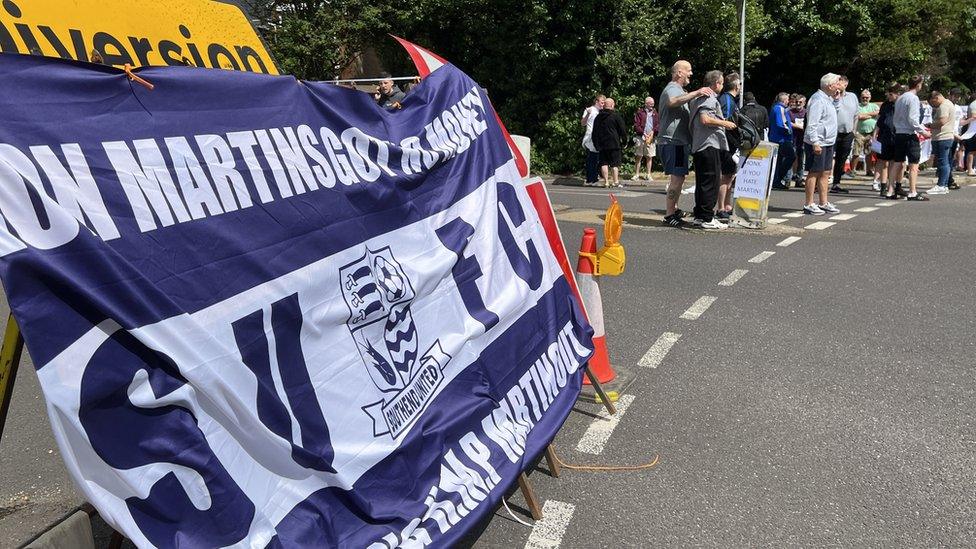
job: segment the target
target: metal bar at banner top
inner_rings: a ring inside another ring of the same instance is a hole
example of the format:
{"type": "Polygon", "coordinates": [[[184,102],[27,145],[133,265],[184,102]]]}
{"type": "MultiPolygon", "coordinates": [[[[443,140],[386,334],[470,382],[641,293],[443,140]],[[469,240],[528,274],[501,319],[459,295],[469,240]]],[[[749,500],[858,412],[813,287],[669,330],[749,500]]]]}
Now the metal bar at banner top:
{"type": "Polygon", "coordinates": [[[2,437],[12,395],[14,383],[22,353],[24,341],[17,323],[11,314],[7,321],[2,344],[0,348],[0,441],[2,437]]]}

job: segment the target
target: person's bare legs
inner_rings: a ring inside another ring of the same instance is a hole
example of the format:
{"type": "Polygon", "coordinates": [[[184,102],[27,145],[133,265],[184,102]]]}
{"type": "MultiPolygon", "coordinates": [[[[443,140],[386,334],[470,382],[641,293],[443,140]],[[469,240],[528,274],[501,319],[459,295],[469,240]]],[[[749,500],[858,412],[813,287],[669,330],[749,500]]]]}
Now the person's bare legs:
{"type": "Polygon", "coordinates": [[[910,191],[911,195],[917,194],[917,180],[919,169],[919,164],[908,164],[908,175],[910,191]]]}
{"type": "Polygon", "coordinates": [[[809,205],[813,204],[813,197],[815,188],[819,180],[819,176],[825,172],[808,172],[805,181],[805,205],[809,205]]]}
{"type": "Polygon", "coordinates": [[[884,160],[878,160],[874,167],[876,170],[875,172],[877,180],[879,184],[885,187],[887,186],[888,176],[887,172],[888,166],[888,161],[884,160]]]}
{"type": "MultiPolygon", "coordinates": [[[[640,177],[640,174],[643,157],[637,155],[635,166],[633,179],[637,181],[640,177]]],[[[648,172],[649,175],[649,169],[648,172]]]]}
{"type": "Polygon", "coordinates": [[[601,165],[600,169],[601,171],[601,175],[604,181],[604,187],[609,187],[609,174],[608,165],[601,165]]]}
{"type": "Polygon", "coordinates": [[[646,169],[647,177],[648,181],[653,181],[652,174],[651,176],[652,169],[652,165],[653,157],[649,155],[647,156],[646,157],[646,169]]]}
{"type": "Polygon", "coordinates": [[[614,186],[620,186],[619,175],[619,167],[613,167],[612,169],[612,173],[614,182],[614,186]]]}
{"type": "Polygon", "coordinates": [[[666,215],[671,215],[675,213],[677,207],[685,177],[686,176],[674,175],[670,175],[670,177],[666,193],[666,215]]]}
{"type": "Polygon", "coordinates": [[[832,176],[832,170],[826,170],[826,171],[819,173],[817,189],[819,197],[819,204],[825,204],[829,202],[828,195],[828,188],[829,182],[832,176]]]}
{"type": "Polygon", "coordinates": [[[900,176],[904,162],[900,162],[888,161],[888,173],[886,189],[886,195],[891,196],[894,192],[895,184],[900,181],[900,176]]]}

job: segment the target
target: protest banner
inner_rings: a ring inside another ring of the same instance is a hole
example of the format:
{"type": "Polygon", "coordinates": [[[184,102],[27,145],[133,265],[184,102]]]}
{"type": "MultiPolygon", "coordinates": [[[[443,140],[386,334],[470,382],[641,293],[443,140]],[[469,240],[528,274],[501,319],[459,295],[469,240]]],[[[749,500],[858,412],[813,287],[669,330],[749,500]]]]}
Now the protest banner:
{"type": "Polygon", "coordinates": [[[70,474],[105,519],[140,546],[296,545],[373,547],[450,545],[494,508],[530,460],[540,455],[567,415],[580,389],[581,367],[592,352],[591,333],[524,186],[501,126],[482,89],[449,63],[430,75],[394,110],[382,109],[366,94],[327,84],[257,74],[176,67],[139,70],[154,90],[135,85],[117,69],[26,56],[0,55],[0,102],[9,116],[0,127],[0,277],[37,369],[56,439],[70,474]]]}
{"type": "Polygon", "coordinates": [[[753,228],[761,228],[765,226],[768,207],[768,201],[778,153],[778,145],[767,141],[760,143],[740,160],[733,193],[734,203],[734,211],[739,224],[753,228]]]}

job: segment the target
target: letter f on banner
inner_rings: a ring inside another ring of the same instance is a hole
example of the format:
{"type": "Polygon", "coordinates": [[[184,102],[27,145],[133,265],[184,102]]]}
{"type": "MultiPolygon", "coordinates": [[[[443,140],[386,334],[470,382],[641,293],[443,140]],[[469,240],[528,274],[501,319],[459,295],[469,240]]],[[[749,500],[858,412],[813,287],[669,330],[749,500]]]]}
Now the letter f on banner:
{"type": "Polygon", "coordinates": [[[257,410],[259,419],[273,432],[291,443],[293,460],[304,467],[325,472],[336,472],[332,464],[334,453],[328,428],[310,380],[301,345],[300,336],[303,319],[297,294],[293,294],[272,304],[270,318],[275,354],[271,355],[264,310],[255,311],[232,323],[233,332],[244,363],[257,378],[257,410]],[[287,407],[276,389],[272,373],[272,367],[276,367],[288,402],[287,407]],[[292,415],[298,423],[301,441],[297,442],[293,439],[292,415]]]}

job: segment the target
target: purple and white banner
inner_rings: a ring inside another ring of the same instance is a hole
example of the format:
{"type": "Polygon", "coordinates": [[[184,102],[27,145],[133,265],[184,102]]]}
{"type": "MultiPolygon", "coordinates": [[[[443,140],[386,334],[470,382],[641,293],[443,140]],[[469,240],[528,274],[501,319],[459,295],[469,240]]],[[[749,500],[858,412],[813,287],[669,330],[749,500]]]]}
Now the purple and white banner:
{"type": "Polygon", "coordinates": [[[555,435],[577,396],[592,334],[550,249],[486,94],[473,80],[449,64],[437,69],[407,96],[399,110],[385,110],[362,92],[285,77],[179,67],[144,69],[138,74],[156,86],[151,92],[110,67],[2,53],[0,76],[0,277],[35,363],[60,450],[75,482],[106,519],[141,547],[292,546],[420,547],[449,545],[491,512],[518,475],[555,435]]]}

